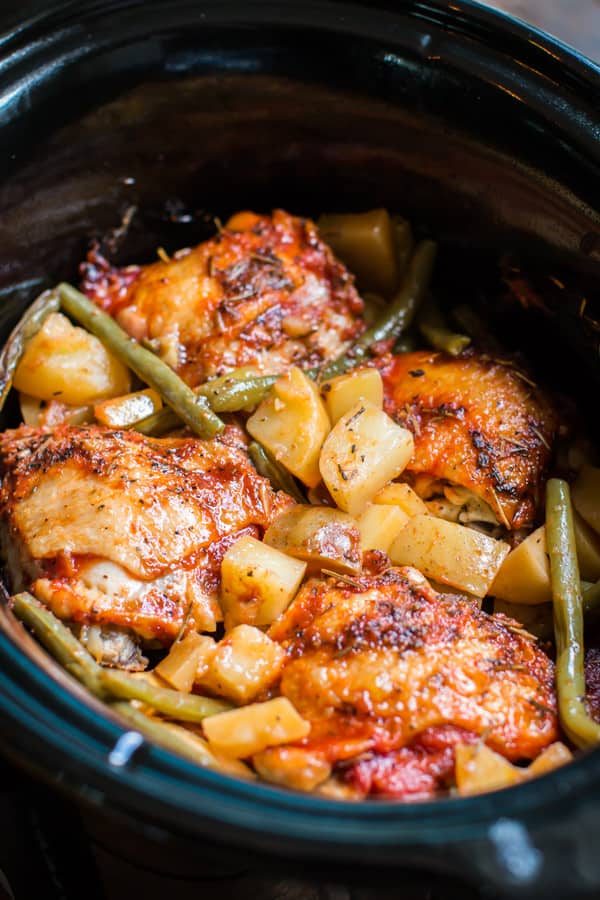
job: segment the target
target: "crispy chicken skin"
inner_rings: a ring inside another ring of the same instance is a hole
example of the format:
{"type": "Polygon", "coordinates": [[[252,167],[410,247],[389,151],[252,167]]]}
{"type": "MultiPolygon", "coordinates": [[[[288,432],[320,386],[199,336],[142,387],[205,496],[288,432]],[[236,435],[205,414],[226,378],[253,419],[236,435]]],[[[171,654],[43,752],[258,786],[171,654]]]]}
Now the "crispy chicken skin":
{"type": "Polygon", "coordinates": [[[386,411],[415,435],[415,452],[405,472],[412,475],[423,473],[470,489],[488,504],[501,524],[512,530],[532,525],[541,499],[556,429],[556,419],[550,403],[517,369],[474,352],[454,358],[442,353],[422,351],[382,358],[378,363],[383,377],[386,411]]]}
{"type": "Polygon", "coordinates": [[[271,216],[244,212],[236,214],[216,236],[191,250],[179,252],[171,261],[117,270],[93,254],[83,268],[83,290],[99,305],[111,313],[134,338],[158,341],[159,355],[192,386],[239,366],[250,365],[265,374],[281,373],[293,362],[309,368],[337,355],[365,328],[360,317],[364,306],[355,289],[352,276],[319,238],[315,224],[277,209],[271,216]]]}
{"type": "Polygon", "coordinates": [[[360,577],[355,588],[335,579],[308,581],[284,615],[272,625],[269,634],[286,648],[288,658],[279,689],[313,725],[305,745],[336,762],[369,753],[393,776],[410,761],[436,758],[446,776],[451,773],[455,743],[483,737],[489,746],[511,760],[534,758],[558,736],[553,663],[512,620],[502,615],[487,615],[467,598],[438,594],[418,571],[407,566],[360,577]]]}
{"type": "Polygon", "coordinates": [[[260,537],[272,519],[292,501],[285,494],[274,492],[266,479],[257,474],[231,428],[219,439],[204,442],[195,438],[150,439],[134,432],[92,427],[81,429],[63,426],[51,432],[22,427],[1,435],[0,452],[3,474],[0,508],[4,549],[14,590],[30,587],[61,619],[131,628],[144,638],[170,643],[184,624],[213,631],[220,614],[217,598],[221,559],[229,545],[244,532],[260,537]]]}

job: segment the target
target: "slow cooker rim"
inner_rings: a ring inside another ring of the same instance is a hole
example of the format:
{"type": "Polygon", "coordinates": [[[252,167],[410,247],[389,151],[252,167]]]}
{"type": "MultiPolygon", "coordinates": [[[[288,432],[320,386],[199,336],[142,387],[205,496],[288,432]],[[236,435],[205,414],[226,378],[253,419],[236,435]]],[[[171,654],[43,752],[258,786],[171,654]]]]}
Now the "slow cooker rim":
{"type": "MultiPolygon", "coordinates": [[[[94,783],[109,781],[120,785],[128,808],[139,807],[138,797],[160,796],[159,787],[173,787],[173,780],[192,781],[205,793],[196,796],[206,806],[207,795],[222,800],[225,795],[268,809],[285,809],[295,814],[309,813],[314,826],[325,816],[335,823],[334,839],[321,835],[318,842],[300,839],[297,818],[290,814],[286,827],[277,832],[277,839],[290,838],[300,843],[299,853],[323,856],[345,851],[358,842],[382,845],[376,861],[390,861],[389,850],[401,843],[432,843],[431,825],[435,825],[437,844],[472,835],[472,829],[503,815],[512,818],[533,815],[548,807],[548,794],[555,792],[561,803],[585,790],[591,778],[600,777],[600,753],[586,754],[561,771],[548,774],[536,782],[478,798],[441,800],[415,805],[383,804],[370,801],[352,806],[323,799],[285,792],[264,785],[249,784],[201,769],[159,748],[150,748],[147,768],[165,777],[150,792],[150,783],[136,788],[143,766],[128,771],[124,781],[106,759],[121,730],[108,718],[102,722],[103,732],[101,761],[96,747],[88,746],[88,757],[81,758],[81,776],[79,785],[63,784],[79,796],[85,782],[93,788],[88,797],[93,800],[94,783]],[[346,837],[343,829],[358,821],[363,830],[346,837]]],[[[0,636],[0,654],[6,665],[0,676],[0,710],[6,720],[34,739],[41,721],[23,705],[21,685],[34,680],[40,700],[55,701],[55,719],[60,710],[73,716],[69,724],[80,728],[79,739],[98,728],[91,709],[61,687],[43,684],[41,669],[33,673],[21,651],[5,633],[0,636]]],[[[600,68],[578,52],[534,28],[471,0],[459,0],[451,5],[461,15],[466,15],[474,37],[483,40],[477,28],[487,29],[486,34],[498,48],[501,36],[508,34],[524,52],[533,43],[547,55],[550,67],[561,65],[592,97],[600,88],[600,68]]],[[[27,47],[35,36],[51,23],[53,14],[74,8],[74,3],[57,3],[49,10],[25,22],[13,34],[0,39],[0,58],[4,55],[5,71],[27,59],[27,47]]],[[[272,834],[272,826],[259,830],[256,824],[239,825],[240,813],[233,808],[231,826],[238,822],[240,839],[245,843],[272,834]]],[[[448,16],[448,4],[440,0],[420,0],[402,5],[414,14],[435,12],[448,16]]],[[[167,805],[172,827],[180,827],[179,806],[167,805]]],[[[11,756],[27,747],[15,736],[11,756]]],[[[41,759],[41,745],[35,743],[33,757],[41,759]]],[[[367,4],[345,3],[337,5],[356,9],[367,4]]],[[[223,814],[208,820],[223,825],[223,814]]],[[[200,810],[190,807],[189,815],[199,815],[200,810]]],[[[128,0],[127,6],[139,5],[137,0],[128,0]]],[[[99,786],[98,803],[105,789],[99,786]]],[[[52,53],[50,42],[43,52],[52,53]]],[[[389,10],[390,3],[377,4],[389,10]]],[[[90,8],[98,6],[97,2],[87,3],[90,8]]],[[[45,728],[52,730],[52,725],[46,721],[45,728]]],[[[314,4],[332,7],[331,3],[314,4]]],[[[55,773],[55,784],[61,773],[55,773]]],[[[269,2],[256,5],[269,7],[269,2]]]]}

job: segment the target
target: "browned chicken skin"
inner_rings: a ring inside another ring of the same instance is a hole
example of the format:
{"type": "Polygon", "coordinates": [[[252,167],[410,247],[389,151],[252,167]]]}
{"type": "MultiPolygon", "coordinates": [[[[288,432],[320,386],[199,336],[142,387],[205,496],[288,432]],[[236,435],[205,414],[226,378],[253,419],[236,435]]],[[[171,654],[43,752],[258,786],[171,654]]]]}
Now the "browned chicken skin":
{"type": "Polygon", "coordinates": [[[385,753],[402,748],[449,729],[454,741],[483,737],[488,745],[511,760],[532,759],[558,736],[553,663],[510,619],[500,615],[490,616],[464,597],[438,594],[414,568],[393,568],[376,575],[364,575],[354,588],[342,582],[313,580],[305,585],[289,609],[270,629],[270,636],[284,645],[289,657],[281,679],[281,691],[313,725],[305,744],[335,762],[368,752],[385,753]]]}
{"type": "Polygon", "coordinates": [[[99,427],[82,429],[65,427],[49,432],[24,427],[1,435],[0,451],[4,476],[0,500],[4,548],[15,589],[30,587],[62,619],[130,628],[143,637],[170,643],[183,625],[211,631],[221,617],[218,600],[220,562],[228,546],[244,532],[260,537],[272,519],[292,501],[285,494],[274,492],[267,480],[258,475],[230,428],[221,439],[206,442],[193,438],[150,439],[131,431],[115,431],[99,427]]]}
{"type": "Polygon", "coordinates": [[[550,402],[517,369],[474,352],[454,358],[442,353],[420,351],[394,357],[388,356],[377,362],[383,376],[386,411],[415,435],[415,451],[405,473],[415,475],[422,473],[471,489],[489,505],[500,523],[513,530],[533,524],[542,495],[556,429],[556,421],[550,402]]]}
{"type": "Polygon", "coordinates": [[[171,261],[117,270],[93,256],[83,268],[83,290],[112,315],[134,338],[158,341],[159,355],[192,386],[239,366],[250,365],[267,374],[283,372],[293,363],[308,367],[337,356],[365,327],[360,317],[364,306],[354,287],[353,278],[321,240],[313,222],[277,210],[270,216],[245,212],[236,214],[216,236],[188,251],[181,251],[171,261]]]}

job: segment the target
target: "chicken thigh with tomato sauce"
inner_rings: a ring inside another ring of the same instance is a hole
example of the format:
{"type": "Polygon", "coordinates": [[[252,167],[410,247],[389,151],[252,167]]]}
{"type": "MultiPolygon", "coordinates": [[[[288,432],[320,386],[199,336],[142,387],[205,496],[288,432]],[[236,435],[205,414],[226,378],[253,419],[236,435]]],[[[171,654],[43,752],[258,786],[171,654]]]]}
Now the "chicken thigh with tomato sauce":
{"type": "Polygon", "coordinates": [[[64,426],[51,432],[24,427],[3,433],[0,444],[3,481],[0,496],[1,532],[13,590],[31,589],[59,618],[79,623],[130,629],[142,638],[169,645],[184,627],[212,632],[222,617],[218,601],[221,560],[228,547],[244,533],[259,537],[277,514],[292,502],[285,494],[275,492],[253,467],[233,427],[219,439],[204,441],[193,438],[150,439],[132,431],[116,431],[99,427],[81,429],[64,426]]]}
{"type": "Polygon", "coordinates": [[[158,354],[192,386],[241,366],[252,366],[263,374],[281,373],[293,363],[305,367],[315,366],[340,354],[365,328],[362,318],[363,304],[355,289],[353,277],[319,238],[315,224],[277,209],[271,216],[244,212],[236,214],[216,236],[190,250],[180,251],[171,260],[117,270],[93,253],[83,268],[83,290],[136,339],[157,342],[158,354]]]}
{"type": "Polygon", "coordinates": [[[287,659],[279,690],[311,724],[311,733],[302,746],[334,763],[353,760],[346,776],[365,790],[390,794],[432,793],[453,775],[454,746],[481,739],[509,760],[533,759],[558,736],[553,663],[531,638],[506,616],[485,614],[468,598],[437,593],[415,568],[393,568],[357,579],[355,588],[332,579],[308,581],[284,615],[272,625],[269,635],[286,649],[287,659]]]}
{"type": "Polygon", "coordinates": [[[415,443],[414,454],[405,471],[419,489],[419,479],[428,476],[428,482],[441,481],[468,489],[489,507],[499,524],[510,530],[532,526],[538,513],[557,427],[556,417],[549,399],[517,368],[472,351],[455,358],[440,352],[420,351],[381,358],[377,363],[383,377],[385,410],[399,423],[413,432],[415,443]]]}

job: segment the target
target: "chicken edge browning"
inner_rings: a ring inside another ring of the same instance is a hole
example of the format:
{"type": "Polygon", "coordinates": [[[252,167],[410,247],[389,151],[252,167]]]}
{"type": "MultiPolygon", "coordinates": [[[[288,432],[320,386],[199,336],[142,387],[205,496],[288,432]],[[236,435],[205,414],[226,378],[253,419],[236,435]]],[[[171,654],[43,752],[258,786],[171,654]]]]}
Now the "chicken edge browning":
{"type": "Polygon", "coordinates": [[[495,360],[474,351],[467,351],[457,358],[439,352],[419,351],[395,356],[387,355],[376,361],[384,382],[384,408],[395,420],[413,433],[416,448],[404,475],[419,488],[424,478],[430,483],[438,481],[468,489],[487,505],[500,525],[510,531],[531,527],[539,516],[546,476],[557,431],[557,419],[550,401],[520,370],[504,361],[495,360]]]}

